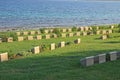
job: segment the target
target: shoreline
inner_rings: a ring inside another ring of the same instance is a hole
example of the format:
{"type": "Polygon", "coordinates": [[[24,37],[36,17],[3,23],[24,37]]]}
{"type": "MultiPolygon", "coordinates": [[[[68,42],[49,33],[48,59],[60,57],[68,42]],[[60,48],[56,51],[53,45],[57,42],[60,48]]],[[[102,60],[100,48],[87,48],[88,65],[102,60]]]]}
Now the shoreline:
{"type": "MultiPolygon", "coordinates": [[[[22,27],[23,26],[19,27],[0,27],[0,32],[13,31],[17,31],[30,30],[37,30],[43,28],[63,28],[76,27],[86,27],[86,26],[72,25],[70,26],[41,26],[31,27],[33,26],[29,27],[28,26],[24,27],[26,26],[22,27]]],[[[115,25],[119,25],[117,24],[98,24],[96,25],[87,25],[90,26],[106,26],[115,25]]]]}

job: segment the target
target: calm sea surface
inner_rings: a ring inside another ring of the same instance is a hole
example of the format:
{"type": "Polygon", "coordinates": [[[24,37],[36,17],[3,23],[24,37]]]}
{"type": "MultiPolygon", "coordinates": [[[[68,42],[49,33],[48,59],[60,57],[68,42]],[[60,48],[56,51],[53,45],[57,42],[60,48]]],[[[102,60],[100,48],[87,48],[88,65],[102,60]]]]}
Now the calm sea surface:
{"type": "Polygon", "coordinates": [[[69,1],[58,1],[60,2],[55,1],[51,1],[47,2],[48,1],[32,0],[0,0],[0,27],[33,27],[54,26],[72,26],[77,25],[81,26],[86,25],[94,25],[105,24],[120,23],[120,2],[87,2],[69,1]]]}

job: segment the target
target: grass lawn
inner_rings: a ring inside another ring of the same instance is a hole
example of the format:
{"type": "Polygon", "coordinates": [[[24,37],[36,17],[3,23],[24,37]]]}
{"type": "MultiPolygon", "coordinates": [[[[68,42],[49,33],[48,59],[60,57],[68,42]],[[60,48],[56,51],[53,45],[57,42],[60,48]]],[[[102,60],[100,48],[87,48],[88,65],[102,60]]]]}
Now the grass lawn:
{"type": "Polygon", "coordinates": [[[0,80],[120,80],[120,60],[112,61],[113,62],[108,62],[101,64],[96,64],[92,66],[88,67],[82,67],[80,64],[80,59],[86,57],[86,56],[90,56],[102,53],[105,53],[116,50],[120,50],[120,33],[112,33],[110,38],[106,40],[102,40],[98,39],[100,36],[101,35],[87,36],[74,37],[66,38],[60,38],[54,39],[54,38],[47,40],[43,39],[41,40],[25,41],[21,42],[5,43],[0,44],[0,52],[4,52],[8,51],[10,54],[16,54],[17,52],[30,50],[32,48],[43,43],[47,45],[48,45],[53,42],[57,44],[62,41],[73,41],[78,38],[81,38],[81,43],[79,44],[72,44],[63,48],[57,48],[57,49],[52,51],[48,50],[36,55],[31,55],[16,59],[11,60],[7,62],[4,62],[0,63],[0,80]]]}

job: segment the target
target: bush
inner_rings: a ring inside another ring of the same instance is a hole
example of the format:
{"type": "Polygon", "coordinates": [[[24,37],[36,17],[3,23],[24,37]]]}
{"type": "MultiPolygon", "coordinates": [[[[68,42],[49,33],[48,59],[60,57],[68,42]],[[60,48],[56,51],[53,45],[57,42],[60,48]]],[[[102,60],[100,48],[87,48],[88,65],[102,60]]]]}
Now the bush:
{"type": "Polygon", "coordinates": [[[45,28],[41,28],[40,31],[41,33],[45,33],[44,30],[45,32],[45,28]]]}
{"type": "Polygon", "coordinates": [[[74,27],[72,27],[72,31],[77,31],[77,29],[74,25],[74,27]]]}
{"type": "Polygon", "coordinates": [[[57,34],[58,37],[60,37],[61,33],[59,29],[60,28],[54,28],[53,33],[57,34]]]}

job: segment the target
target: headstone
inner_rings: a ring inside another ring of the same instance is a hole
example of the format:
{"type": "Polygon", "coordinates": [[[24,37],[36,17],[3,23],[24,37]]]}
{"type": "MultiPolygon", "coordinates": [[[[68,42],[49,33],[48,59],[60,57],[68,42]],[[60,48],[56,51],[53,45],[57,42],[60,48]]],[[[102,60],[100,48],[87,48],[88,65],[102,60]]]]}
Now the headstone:
{"type": "Polygon", "coordinates": [[[42,36],[41,35],[37,35],[36,38],[38,40],[42,39],[42,36]]]}
{"type": "Polygon", "coordinates": [[[113,29],[114,27],[115,26],[111,25],[110,28],[113,29]]]}
{"type": "Polygon", "coordinates": [[[107,39],[107,35],[102,35],[101,38],[103,40],[107,39]]]}
{"type": "Polygon", "coordinates": [[[92,31],[92,27],[88,27],[90,31],[91,29],[92,31]]]}
{"type": "Polygon", "coordinates": [[[17,37],[18,36],[22,34],[20,32],[16,32],[17,37]]]}
{"type": "Polygon", "coordinates": [[[50,50],[54,50],[55,48],[55,43],[52,43],[50,49],[50,50]]]}
{"type": "Polygon", "coordinates": [[[47,29],[43,31],[47,34],[49,33],[49,30],[48,31],[47,29]]]}
{"type": "Polygon", "coordinates": [[[6,37],[6,42],[13,42],[13,38],[12,37],[8,37],[7,39],[6,37]]]}
{"type": "Polygon", "coordinates": [[[78,39],[74,41],[75,44],[79,44],[81,41],[79,37],[78,39]]]}
{"type": "Polygon", "coordinates": [[[62,32],[66,32],[66,29],[62,29],[62,32]]]}
{"type": "Polygon", "coordinates": [[[96,30],[99,30],[99,27],[97,25],[96,30]]]}
{"type": "Polygon", "coordinates": [[[76,32],[75,34],[76,36],[80,36],[80,32],[76,32]]]}
{"type": "Polygon", "coordinates": [[[89,56],[91,57],[87,57],[80,60],[80,62],[82,66],[87,66],[85,67],[90,66],[94,64],[94,56],[89,56]]]}
{"type": "Polygon", "coordinates": [[[94,57],[94,63],[102,63],[106,62],[106,54],[100,54],[94,57]]]}
{"type": "Polygon", "coordinates": [[[84,27],[84,31],[88,31],[89,29],[89,27],[84,27]]]}
{"type": "Polygon", "coordinates": [[[109,55],[110,62],[111,61],[118,59],[117,58],[117,52],[116,51],[108,53],[109,55]]]}
{"type": "Polygon", "coordinates": [[[62,47],[61,48],[65,46],[65,42],[63,41],[64,42],[60,42],[58,46],[58,47],[62,47]]]}
{"type": "Polygon", "coordinates": [[[66,37],[66,33],[62,33],[64,34],[61,34],[62,38],[65,38],[66,37]]]}
{"type": "Polygon", "coordinates": [[[30,31],[30,35],[34,35],[35,33],[35,31],[30,31]]]}
{"type": "Polygon", "coordinates": [[[24,39],[22,36],[20,37],[18,37],[18,41],[23,41],[24,39]]]}
{"type": "Polygon", "coordinates": [[[107,31],[109,35],[110,34],[112,33],[112,30],[109,30],[107,31]]]}
{"type": "Polygon", "coordinates": [[[85,36],[87,35],[87,32],[83,32],[82,35],[85,36]]]}
{"type": "Polygon", "coordinates": [[[69,33],[69,35],[68,33],[69,37],[73,37],[73,33],[69,33]]]}
{"type": "Polygon", "coordinates": [[[2,43],[2,38],[0,38],[0,43],[2,43]]]}
{"type": "Polygon", "coordinates": [[[117,59],[120,59],[120,51],[116,51],[117,53],[117,59]]]}
{"type": "Polygon", "coordinates": [[[38,46],[36,47],[35,47],[31,50],[33,54],[37,54],[40,53],[40,47],[38,46]]]}
{"type": "Polygon", "coordinates": [[[72,32],[72,29],[70,28],[68,28],[68,32],[72,32]]]}
{"type": "Polygon", "coordinates": [[[28,36],[27,39],[29,40],[33,40],[33,36],[28,36]]]}
{"type": "Polygon", "coordinates": [[[47,39],[50,39],[50,35],[48,34],[49,35],[45,35],[46,40],[47,39]]]}
{"type": "Polygon", "coordinates": [[[28,35],[28,32],[26,31],[22,33],[24,34],[22,35],[28,35]]]}
{"type": "Polygon", "coordinates": [[[57,38],[57,34],[53,34],[53,36],[52,34],[53,38],[57,38]]]}
{"type": "Polygon", "coordinates": [[[8,53],[7,52],[5,53],[1,53],[0,56],[0,62],[7,61],[8,61],[8,53]]]}
{"type": "Polygon", "coordinates": [[[100,34],[100,31],[96,31],[96,34],[100,34]]]}
{"type": "Polygon", "coordinates": [[[54,30],[52,29],[50,29],[50,33],[53,33],[54,30]]]}
{"type": "Polygon", "coordinates": [[[101,32],[102,34],[106,34],[107,31],[106,30],[102,30],[101,32]]]}
{"type": "Polygon", "coordinates": [[[80,27],[80,31],[84,31],[84,27],[80,27]]]}
{"type": "Polygon", "coordinates": [[[40,34],[40,31],[36,31],[36,34],[40,34]]]}

